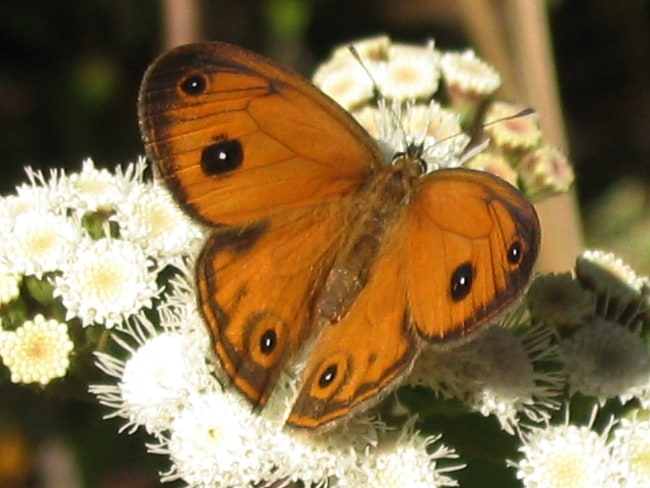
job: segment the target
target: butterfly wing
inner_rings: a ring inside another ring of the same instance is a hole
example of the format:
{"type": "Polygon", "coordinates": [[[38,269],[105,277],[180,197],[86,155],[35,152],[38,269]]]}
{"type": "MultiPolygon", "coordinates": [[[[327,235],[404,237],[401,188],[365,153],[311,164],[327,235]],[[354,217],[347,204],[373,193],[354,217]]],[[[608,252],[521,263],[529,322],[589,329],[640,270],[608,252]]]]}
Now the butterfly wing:
{"type": "Polygon", "coordinates": [[[220,364],[236,387],[256,405],[264,405],[283,368],[311,332],[313,296],[322,284],[323,277],[347,224],[348,195],[353,195],[377,169],[381,156],[372,140],[345,111],[301,77],[243,49],[219,42],[181,46],[161,56],[145,73],[139,96],[139,115],[141,131],[150,157],[183,208],[214,229],[196,265],[199,305],[208,324],[220,364]]]}
{"type": "Polygon", "coordinates": [[[389,224],[366,283],[340,322],[325,325],[306,361],[303,384],[288,420],[289,424],[300,427],[317,428],[342,417],[378,395],[408,371],[417,353],[420,340],[435,341],[464,335],[477,328],[507,308],[523,291],[531,275],[540,240],[540,227],[535,210],[520,192],[502,180],[488,173],[459,169],[436,171],[417,182],[408,202],[389,224]]]}
{"type": "Polygon", "coordinates": [[[430,342],[464,335],[498,315],[520,296],[529,281],[537,255],[540,239],[540,226],[534,207],[517,189],[489,173],[462,169],[438,170],[421,181],[407,210],[405,229],[407,248],[407,282],[409,307],[419,335],[430,342]]]}
{"type": "Polygon", "coordinates": [[[309,353],[302,376],[301,388],[286,424],[297,427],[315,429],[348,415],[350,411],[370,401],[376,401],[381,391],[408,371],[418,351],[417,337],[410,325],[407,303],[406,272],[400,223],[388,231],[385,241],[370,271],[368,280],[340,321],[324,325],[309,353]]]}
{"type": "Polygon", "coordinates": [[[138,102],[141,132],[149,155],[181,204],[195,217],[209,224],[240,224],[284,210],[324,203],[356,190],[381,161],[381,155],[373,141],[347,113],[306,80],[262,57],[235,46],[221,43],[204,43],[181,46],[164,54],[150,66],[143,79],[138,102]]]}
{"type": "Polygon", "coordinates": [[[315,295],[321,287],[344,228],[341,210],[337,204],[336,208],[299,209],[247,227],[228,226],[215,231],[206,244],[197,264],[197,280],[202,312],[210,327],[216,353],[224,371],[238,389],[255,405],[265,405],[287,361],[295,355],[312,331],[313,318],[312,313],[315,295]]]}

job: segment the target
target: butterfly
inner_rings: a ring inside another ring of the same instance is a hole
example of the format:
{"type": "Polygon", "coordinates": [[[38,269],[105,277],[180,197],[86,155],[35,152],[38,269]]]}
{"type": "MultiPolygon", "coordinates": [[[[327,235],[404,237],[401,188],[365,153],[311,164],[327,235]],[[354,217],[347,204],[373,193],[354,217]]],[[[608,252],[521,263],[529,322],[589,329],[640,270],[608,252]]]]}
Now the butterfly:
{"type": "Polygon", "coordinates": [[[388,165],[375,141],[346,111],[299,75],[245,49],[219,42],[184,45],[161,55],[146,71],[140,89],[137,112],[147,153],[183,210],[211,229],[196,264],[197,303],[209,329],[217,359],[227,378],[254,406],[264,407],[284,372],[304,360],[297,394],[286,424],[314,430],[330,426],[379,399],[409,371],[423,344],[444,342],[463,337],[498,316],[522,294],[530,278],[540,243],[540,225],[534,208],[515,187],[486,172],[457,168],[425,173],[417,154],[398,154],[388,165]]]}

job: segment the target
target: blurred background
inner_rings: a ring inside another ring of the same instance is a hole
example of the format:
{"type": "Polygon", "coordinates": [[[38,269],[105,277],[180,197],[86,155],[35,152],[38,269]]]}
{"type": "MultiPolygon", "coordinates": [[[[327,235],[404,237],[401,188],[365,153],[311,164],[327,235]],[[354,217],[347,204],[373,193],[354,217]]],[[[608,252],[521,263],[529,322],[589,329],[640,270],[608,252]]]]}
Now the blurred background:
{"type": "MultiPolygon", "coordinates": [[[[307,75],[338,43],[384,32],[396,41],[421,43],[432,37],[441,49],[462,49],[471,45],[482,55],[494,54],[490,41],[481,41],[481,27],[488,29],[483,39],[500,30],[497,23],[480,15],[484,6],[505,15],[497,17],[506,38],[515,19],[507,15],[509,0],[202,0],[99,0],[43,2],[35,0],[5,2],[0,17],[0,189],[4,195],[25,179],[22,167],[79,169],[83,158],[91,156],[99,167],[134,161],[143,151],[136,120],[136,98],[141,75],[154,57],[177,39],[189,38],[230,41],[266,55],[307,75]],[[189,34],[176,32],[172,19],[193,8],[198,13],[189,34]]],[[[573,231],[583,235],[587,245],[615,251],[642,273],[650,273],[650,35],[650,1],[593,0],[589,2],[553,1],[546,2],[547,28],[556,67],[566,146],[577,172],[576,194],[582,227],[573,231]]],[[[65,401],[38,390],[4,384],[0,388],[0,488],[28,486],[47,487],[142,487],[159,485],[157,472],[166,468],[165,459],[145,453],[146,435],[117,435],[120,420],[99,421],[106,410],[83,402],[65,401]]],[[[500,53],[506,60],[520,67],[527,61],[500,53]]]]}

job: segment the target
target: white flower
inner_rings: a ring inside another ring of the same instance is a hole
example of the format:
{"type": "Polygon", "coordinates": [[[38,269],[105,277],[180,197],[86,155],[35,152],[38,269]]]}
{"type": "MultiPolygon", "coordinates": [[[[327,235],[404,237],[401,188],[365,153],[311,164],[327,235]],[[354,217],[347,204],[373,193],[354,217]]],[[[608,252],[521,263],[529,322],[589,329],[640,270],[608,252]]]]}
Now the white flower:
{"type": "Polygon", "coordinates": [[[198,254],[199,246],[203,241],[203,235],[202,228],[188,217],[177,205],[168,191],[161,186],[142,183],[132,189],[118,207],[115,214],[111,219],[119,222],[121,238],[139,244],[147,255],[154,257],[163,264],[176,261],[179,257],[191,254],[198,254]]]}
{"type": "Polygon", "coordinates": [[[461,464],[439,468],[436,463],[441,459],[447,461],[458,458],[455,452],[440,443],[431,453],[431,447],[439,440],[441,436],[423,437],[409,427],[412,422],[408,423],[397,440],[384,440],[378,447],[366,449],[363,453],[359,453],[359,458],[355,466],[337,481],[336,487],[360,487],[364,486],[382,488],[410,487],[415,488],[432,488],[446,486],[458,486],[457,482],[445,474],[465,467],[461,464]]]}
{"type": "Polygon", "coordinates": [[[128,356],[124,361],[102,352],[96,353],[98,367],[117,381],[116,385],[90,385],[90,391],[96,395],[101,403],[115,410],[109,417],[119,416],[128,420],[123,429],[135,430],[140,424],[150,432],[158,434],[169,427],[170,423],[185,406],[189,397],[220,388],[212,374],[213,368],[208,359],[211,346],[207,330],[198,313],[195,300],[184,283],[177,279],[172,284],[173,293],[167,295],[168,301],[156,309],[158,326],[154,326],[141,312],[112,334],[112,338],[128,356]]]}
{"type": "Polygon", "coordinates": [[[613,430],[613,435],[610,441],[610,447],[612,451],[612,463],[621,480],[621,487],[628,488],[650,488],[650,421],[646,419],[639,419],[635,417],[631,419],[622,418],[613,430]]]}
{"type": "Polygon", "coordinates": [[[144,307],[151,307],[151,301],[160,291],[156,284],[156,270],[152,268],[152,264],[140,248],[131,243],[117,239],[104,238],[97,240],[84,239],[77,248],[75,258],[62,267],[62,275],[55,277],[54,281],[55,287],[54,296],[60,296],[67,311],[67,319],[76,316],[80,318],[84,326],[96,323],[111,327],[137,312],[144,307]]]}
{"type": "Polygon", "coordinates": [[[40,278],[43,273],[60,270],[73,252],[81,237],[80,227],[67,217],[56,215],[42,211],[29,211],[16,216],[13,223],[13,227],[8,233],[2,247],[2,261],[7,270],[18,275],[34,275],[40,278]]]}
{"type": "Polygon", "coordinates": [[[562,350],[571,393],[579,392],[584,395],[597,397],[602,405],[609,398],[617,396],[624,402],[637,395],[648,384],[650,377],[650,359],[645,342],[638,334],[631,331],[626,327],[597,317],[592,322],[582,326],[570,337],[562,342],[562,350]]]}
{"type": "Polygon", "coordinates": [[[543,136],[539,126],[538,116],[534,113],[523,116],[512,116],[521,112],[525,107],[515,104],[502,101],[495,101],[490,105],[485,114],[484,119],[484,130],[489,135],[491,142],[497,147],[507,151],[521,151],[528,150],[538,145],[543,136]]]}
{"type": "Polygon", "coordinates": [[[281,425],[275,426],[273,436],[268,439],[274,446],[274,457],[277,463],[278,471],[275,476],[278,479],[284,479],[294,481],[300,480],[307,486],[323,486],[329,478],[334,477],[339,478],[354,469],[358,451],[369,442],[374,442],[376,438],[376,428],[372,423],[363,421],[358,422],[354,421],[350,427],[344,426],[321,435],[312,435],[289,429],[283,430],[281,425]]]}
{"type": "Polygon", "coordinates": [[[523,445],[519,448],[522,458],[517,462],[512,464],[517,470],[517,478],[522,480],[524,488],[555,488],[559,487],[572,488],[613,488],[618,486],[609,449],[606,442],[611,423],[601,435],[590,429],[591,421],[589,426],[563,425],[534,428],[522,437],[523,445]]]}
{"type": "Polygon", "coordinates": [[[385,59],[390,40],[387,36],[381,36],[353,42],[355,48],[361,57],[363,65],[351,52],[349,45],[341,46],[334,51],[330,59],[320,65],[312,77],[313,83],[345,109],[349,110],[370,101],[374,94],[374,82],[364,67],[372,74],[376,71],[377,63],[385,59]]]}
{"type": "Polygon", "coordinates": [[[129,411],[129,418],[134,423],[143,425],[151,432],[167,428],[170,420],[174,418],[185,403],[188,392],[200,391],[212,378],[205,362],[200,359],[205,356],[205,351],[198,350],[191,341],[192,337],[178,333],[168,332],[151,338],[143,345],[126,361],[119,385],[125,410],[129,411]]]}
{"type": "Polygon", "coordinates": [[[225,392],[214,392],[203,395],[197,395],[188,399],[185,409],[174,419],[170,426],[170,438],[159,445],[151,447],[152,452],[169,455],[174,467],[162,480],[169,481],[180,478],[190,486],[196,487],[231,486],[245,486],[261,482],[272,477],[273,459],[261,446],[265,445],[261,439],[264,435],[259,419],[237,399],[225,392]]]}
{"type": "Polygon", "coordinates": [[[53,319],[47,320],[41,315],[36,315],[33,320],[26,321],[15,331],[6,331],[0,332],[0,357],[11,372],[11,381],[15,383],[39,383],[45,386],[53,379],[65,376],[69,366],[69,355],[74,346],[68,335],[68,326],[53,319]]]}
{"type": "Polygon", "coordinates": [[[405,47],[398,45],[392,45],[389,49],[387,62],[380,65],[374,72],[381,93],[389,99],[402,100],[428,99],[437,91],[440,76],[439,69],[439,63],[440,55],[433,47],[417,48],[411,46],[405,47]]]}
{"type": "Polygon", "coordinates": [[[29,183],[25,183],[16,187],[16,194],[2,198],[2,206],[3,210],[0,213],[12,220],[23,213],[32,212],[50,213],[56,215],[66,216],[66,210],[64,192],[61,187],[61,182],[64,175],[63,170],[55,169],[50,170],[48,178],[42,172],[26,166],[25,170],[29,183]]]}
{"type": "Polygon", "coordinates": [[[78,215],[83,215],[86,211],[111,210],[121,201],[124,196],[122,183],[116,176],[105,169],[96,169],[93,160],[89,158],[82,161],[82,168],[80,172],[61,177],[58,184],[66,206],[75,210],[78,215]]]}
{"type": "Polygon", "coordinates": [[[466,93],[489,95],[498,89],[501,84],[501,80],[500,76],[496,70],[481,59],[477,57],[474,51],[469,50],[462,53],[443,53],[441,61],[441,66],[443,77],[447,84],[459,91],[466,93]]]}
{"type": "Polygon", "coordinates": [[[333,99],[346,110],[357,106],[371,99],[373,95],[373,81],[356,59],[351,56],[348,64],[344,64],[338,61],[336,65],[323,66],[314,74],[314,82],[322,91],[333,99]]]}

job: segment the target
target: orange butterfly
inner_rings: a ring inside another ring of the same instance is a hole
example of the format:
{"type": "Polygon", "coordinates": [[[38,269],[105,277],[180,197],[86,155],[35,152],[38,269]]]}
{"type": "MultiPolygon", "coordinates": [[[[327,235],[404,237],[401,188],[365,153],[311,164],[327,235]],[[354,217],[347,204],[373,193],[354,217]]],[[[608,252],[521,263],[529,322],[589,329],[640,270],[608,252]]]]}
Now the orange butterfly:
{"type": "Polygon", "coordinates": [[[539,247],[540,229],[535,209],[517,189],[491,174],[464,169],[447,169],[425,174],[417,154],[396,156],[392,164],[385,163],[376,142],[339,106],[302,77],[242,48],[221,43],[185,45],[167,52],[154,62],[143,78],[139,100],[139,122],[149,156],[184,210],[213,229],[195,266],[200,309],[207,321],[221,366],[234,385],[256,406],[265,406],[282,373],[302,355],[306,358],[300,389],[287,423],[296,427],[317,428],[342,418],[388,389],[410,369],[421,344],[463,336],[492,319],[519,297],[529,280],[539,247]]]}

